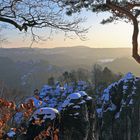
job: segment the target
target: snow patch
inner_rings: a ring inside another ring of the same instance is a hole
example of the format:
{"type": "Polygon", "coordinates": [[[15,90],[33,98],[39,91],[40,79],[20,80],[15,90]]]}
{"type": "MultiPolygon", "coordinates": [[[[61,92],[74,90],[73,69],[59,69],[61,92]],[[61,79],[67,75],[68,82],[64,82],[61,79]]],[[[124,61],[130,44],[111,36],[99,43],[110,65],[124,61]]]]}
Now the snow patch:
{"type": "Polygon", "coordinates": [[[17,134],[11,129],[10,132],[7,133],[8,137],[12,138],[13,137],[17,134]]]}
{"type": "Polygon", "coordinates": [[[43,107],[45,108],[41,108],[35,111],[32,116],[34,119],[38,119],[38,115],[44,115],[43,117],[43,121],[44,120],[48,118],[52,120],[55,119],[57,114],[59,114],[59,111],[53,108],[47,107],[43,107]]]}

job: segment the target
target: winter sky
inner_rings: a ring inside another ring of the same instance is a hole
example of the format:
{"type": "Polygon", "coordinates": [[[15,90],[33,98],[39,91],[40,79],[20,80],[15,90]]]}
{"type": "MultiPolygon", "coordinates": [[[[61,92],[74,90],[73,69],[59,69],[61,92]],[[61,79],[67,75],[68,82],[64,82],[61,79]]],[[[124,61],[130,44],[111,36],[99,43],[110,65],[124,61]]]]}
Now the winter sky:
{"type": "MultiPolygon", "coordinates": [[[[101,25],[100,22],[103,18],[108,16],[108,13],[98,14],[97,14],[90,12],[85,12],[81,13],[82,18],[83,17],[86,17],[87,19],[85,23],[81,26],[87,27],[91,27],[86,35],[87,39],[84,41],[81,40],[76,36],[73,37],[74,39],[65,38],[64,33],[60,32],[56,32],[58,33],[52,35],[50,39],[48,39],[45,41],[41,41],[38,43],[34,43],[32,47],[46,48],[61,47],[65,47],[78,46],[82,45],[83,46],[87,46],[95,48],[115,48],[120,47],[122,48],[127,47],[131,47],[131,42],[133,27],[130,23],[124,23],[123,21],[119,21],[116,23],[112,23],[104,25],[101,25]]],[[[13,28],[8,26],[9,27],[8,31],[7,29],[4,29],[3,32],[4,36],[8,39],[8,43],[2,44],[2,47],[6,47],[4,48],[11,47],[29,47],[31,43],[31,38],[29,34],[24,34],[13,28]]],[[[44,35],[46,39],[50,31],[42,29],[44,30],[37,30],[38,34],[44,35]]]]}

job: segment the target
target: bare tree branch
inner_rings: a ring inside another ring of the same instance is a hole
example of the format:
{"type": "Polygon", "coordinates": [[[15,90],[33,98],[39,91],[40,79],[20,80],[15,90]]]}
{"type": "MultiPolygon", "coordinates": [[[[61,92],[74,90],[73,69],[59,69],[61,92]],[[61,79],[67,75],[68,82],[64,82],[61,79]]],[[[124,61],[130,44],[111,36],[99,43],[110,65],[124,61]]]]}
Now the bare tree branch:
{"type": "MultiPolygon", "coordinates": [[[[60,5],[59,0],[5,0],[1,0],[0,3],[0,22],[6,23],[10,25],[12,25],[20,31],[28,31],[29,28],[48,28],[57,29],[66,32],[73,32],[80,37],[83,38],[82,34],[83,34],[89,29],[85,28],[81,28],[79,24],[84,21],[80,18],[74,18],[70,20],[66,19],[64,15],[66,9],[60,5]]],[[[35,32],[34,34],[32,29],[32,34],[35,35],[35,32]]]]}

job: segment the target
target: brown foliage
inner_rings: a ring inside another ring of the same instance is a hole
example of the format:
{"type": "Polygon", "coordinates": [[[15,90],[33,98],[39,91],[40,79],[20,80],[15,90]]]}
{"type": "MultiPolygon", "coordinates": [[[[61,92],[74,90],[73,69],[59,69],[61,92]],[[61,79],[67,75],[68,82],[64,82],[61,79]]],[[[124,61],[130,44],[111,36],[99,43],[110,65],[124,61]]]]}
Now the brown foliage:
{"type": "Polygon", "coordinates": [[[6,132],[6,128],[8,125],[10,120],[11,120],[15,113],[19,112],[23,112],[23,115],[25,119],[28,119],[32,114],[35,109],[34,102],[34,101],[30,99],[27,103],[23,103],[18,106],[20,107],[17,107],[15,103],[12,101],[8,101],[2,98],[0,98],[0,138],[2,138],[2,137],[5,133],[6,132]]]}

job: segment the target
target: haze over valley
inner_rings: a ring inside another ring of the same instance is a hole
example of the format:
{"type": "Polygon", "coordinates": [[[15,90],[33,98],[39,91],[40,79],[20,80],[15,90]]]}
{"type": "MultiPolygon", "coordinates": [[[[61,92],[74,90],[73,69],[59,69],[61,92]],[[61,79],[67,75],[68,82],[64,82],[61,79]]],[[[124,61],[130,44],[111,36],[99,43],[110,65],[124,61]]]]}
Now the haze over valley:
{"type": "Polygon", "coordinates": [[[11,48],[7,49],[1,48],[0,51],[0,79],[9,87],[19,87],[19,86],[30,89],[31,92],[35,88],[40,87],[47,82],[47,79],[51,76],[58,76],[64,72],[65,71],[75,70],[79,68],[82,68],[87,70],[90,71],[92,70],[94,64],[98,64],[102,66],[103,67],[107,67],[115,73],[119,73],[124,74],[130,71],[139,77],[140,75],[139,65],[131,58],[131,49],[127,48],[91,48],[83,46],[77,46],[73,47],[66,47],[47,49],[48,48],[43,49],[39,48],[11,48]]]}

